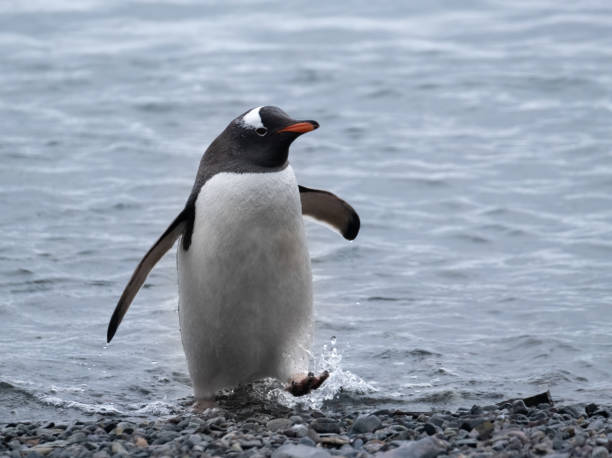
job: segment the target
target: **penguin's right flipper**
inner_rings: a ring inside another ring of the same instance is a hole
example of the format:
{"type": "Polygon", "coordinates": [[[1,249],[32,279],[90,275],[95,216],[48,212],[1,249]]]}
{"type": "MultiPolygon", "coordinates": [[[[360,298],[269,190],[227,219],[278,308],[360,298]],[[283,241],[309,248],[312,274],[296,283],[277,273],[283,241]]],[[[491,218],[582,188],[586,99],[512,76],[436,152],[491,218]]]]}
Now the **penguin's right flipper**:
{"type": "Polygon", "coordinates": [[[119,300],[109,323],[107,333],[107,342],[110,342],[135,296],[143,284],[146,278],[154,266],[161,258],[173,245],[176,240],[184,231],[188,224],[188,210],[183,210],[149,250],[140,262],[136,268],[124,290],[119,300]]]}
{"type": "Polygon", "coordinates": [[[298,185],[302,207],[302,214],[310,216],[324,223],[328,224],[341,233],[343,237],[349,240],[355,239],[360,229],[360,218],[353,208],[346,202],[330,192],[321,190],[313,189],[298,185]]]}

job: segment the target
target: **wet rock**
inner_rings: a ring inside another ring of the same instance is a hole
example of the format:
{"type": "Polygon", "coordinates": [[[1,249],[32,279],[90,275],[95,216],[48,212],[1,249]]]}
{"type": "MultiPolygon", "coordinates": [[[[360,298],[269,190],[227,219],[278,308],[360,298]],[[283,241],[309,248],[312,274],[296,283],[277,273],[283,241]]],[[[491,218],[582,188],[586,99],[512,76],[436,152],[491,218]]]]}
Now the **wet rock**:
{"type": "Polygon", "coordinates": [[[94,453],[93,452],[92,458],[110,458],[110,456],[108,452],[104,450],[102,450],[94,453]]]}
{"type": "Polygon", "coordinates": [[[313,421],[310,425],[312,429],[318,433],[340,433],[341,429],[340,424],[336,421],[330,418],[322,417],[323,418],[318,418],[313,421]]]}
{"type": "Polygon", "coordinates": [[[492,446],[492,447],[494,450],[499,452],[500,451],[505,450],[508,445],[508,441],[503,439],[501,439],[496,441],[495,441],[492,446]]]}
{"type": "Polygon", "coordinates": [[[422,439],[414,441],[408,441],[397,448],[386,452],[380,455],[381,457],[388,458],[434,458],[446,452],[448,445],[447,443],[435,437],[427,437],[422,439]]]}
{"type": "Polygon", "coordinates": [[[513,414],[521,414],[525,415],[529,412],[523,400],[517,400],[512,403],[512,407],[511,410],[513,414]]]}
{"type": "Polygon", "coordinates": [[[288,444],[282,446],[272,453],[272,458],[329,458],[331,455],[326,450],[301,444],[293,445],[295,444],[288,444]]]}
{"type": "Polygon", "coordinates": [[[158,433],[157,432],[156,438],[153,443],[153,444],[157,445],[160,444],[164,444],[173,441],[176,437],[180,436],[178,435],[180,434],[174,431],[169,431],[165,430],[158,433]]]}
{"type": "Polygon", "coordinates": [[[585,406],[585,411],[587,415],[588,416],[592,416],[598,409],[598,405],[594,403],[592,403],[585,406]]]}
{"type": "Polygon", "coordinates": [[[299,444],[305,445],[313,447],[316,445],[316,442],[312,439],[309,437],[304,437],[300,439],[299,444]]]}
{"type": "Polygon", "coordinates": [[[351,432],[355,434],[366,433],[372,432],[379,428],[382,423],[378,416],[374,415],[362,415],[357,418],[353,424],[351,428],[351,432]]]}
{"type": "Polygon", "coordinates": [[[527,416],[522,414],[515,414],[512,419],[513,419],[514,422],[520,424],[525,424],[529,423],[529,420],[527,416]]]}
{"type": "Polygon", "coordinates": [[[259,439],[252,437],[250,438],[245,438],[240,440],[239,443],[241,447],[241,449],[245,449],[258,448],[262,446],[262,441],[259,439]]]}
{"type": "Polygon", "coordinates": [[[536,422],[544,422],[548,420],[548,415],[543,411],[534,411],[529,417],[530,420],[536,422]]]}
{"type": "MultiPolygon", "coordinates": [[[[146,439],[140,436],[136,436],[134,439],[134,444],[138,447],[143,448],[148,447],[149,444],[148,443],[146,439]]],[[[199,440],[199,436],[195,435],[193,436],[197,436],[199,440]]]]}
{"type": "Polygon", "coordinates": [[[382,447],[386,446],[384,442],[376,439],[372,439],[363,444],[362,448],[369,453],[373,454],[379,451],[382,447]]]}
{"type": "Polygon", "coordinates": [[[319,443],[324,446],[329,447],[340,447],[344,445],[349,443],[349,438],[346,436],[335,434],[321,434],[319,438],[319,443]]]}
{"type": "Polygon", "coordinates": [[[438,414],[435,414],[430,417],[429,422],[434,425],[440,427],[441,429],[446,422],[446,420],[442,415],[438,414]]]}
{"type": "Polygon", "coordinates": [[[473,405],[470,410],[470,414],[473,415],[481,415],[483,412],[483,408],[477,405],[473,405]]]}
{"type": "Polygon", "coordinates": [[[120,442],[116,441],[114,441],[111,446],[111,450],[113,454],[126,455],[128,455],[128,451],[125,448],[120,442]]]}
{"type": "Polygon", "coordinates": [[[293,432],[294,436],[299,438],[304,437],[308,434],[308,427],[302,424],[296,424],[292,426],[290,430],[293,432]]]}
{"type": "Polygon", "coordinates": [[[119,422],[115,427],[113,432],[117,435],[126,434],[132,434],[134,431],[134,426],[132,423],[128,422],[119,422]]]}
{"type": "Polygon", "coordinates": [[[580,413],[578,409],[573,406],[565,406],[559,409],[560,414],[564,414],[568,415],[573,418],[577,418],[580,417],[580,413]]]}
{"type": "Polygon", "coordinates": [[[432,435],[436,434],[440,429],[440,428],[431,423],[427,423],[423,425],[423,430],[426,434],[431,436],[432,435]]]}
{"type": "Polygon", "coordinates": [[[456,445],[460,447],[466,447],[464,446],[472,447],[474,448],[478,446],[478,442],[476,439],[470,438],[465,438],[467,439],[462,439],[455,442],[455,446],[456,445]]]}
{"type": "Polygon", "coordinates": [[[593,449],[591,456],[591,458],[609,458],[609,454],[608,449],[602,446],[598,446],[593,449]]]}
{"type": "Polygon", "coordinates": [[[547,443],[539,443],[534,446],[533,449],[534,452],[539,455],[546,455],[552,453],[551,449],[547,443]]]}

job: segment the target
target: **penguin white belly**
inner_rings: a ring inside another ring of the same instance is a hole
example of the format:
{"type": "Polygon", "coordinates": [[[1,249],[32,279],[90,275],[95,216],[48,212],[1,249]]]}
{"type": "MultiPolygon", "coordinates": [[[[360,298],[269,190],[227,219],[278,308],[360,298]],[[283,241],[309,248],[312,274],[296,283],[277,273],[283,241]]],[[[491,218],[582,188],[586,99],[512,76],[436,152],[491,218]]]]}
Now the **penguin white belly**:
{"type": "Polygon", "coordinates": [[[307,371],[308,355],[312,337],[312,280],[309,254],[306,246],[299,191],[292,168],[288,165],[283,171],[268,173],[220,173],[209,179],[202,188],[195,204],[195,218],[190,248],[186,252],[180,244],[178,251],[179,311],[182,339],[196,398],[200,399],[211,398],[217,390],[268,376],[284,379],[293,374],[307,371]]]}

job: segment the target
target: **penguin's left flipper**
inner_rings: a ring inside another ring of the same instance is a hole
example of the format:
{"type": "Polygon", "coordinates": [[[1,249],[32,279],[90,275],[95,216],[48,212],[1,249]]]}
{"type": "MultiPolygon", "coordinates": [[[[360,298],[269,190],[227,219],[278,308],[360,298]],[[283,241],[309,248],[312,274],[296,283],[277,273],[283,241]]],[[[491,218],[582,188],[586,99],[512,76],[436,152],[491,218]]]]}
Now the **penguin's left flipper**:
{"type": "Polygon", "coordinates": [[[159,260],[173,245],[176,240],[185,230],[188,224],[188,210],[184,209],[176,218],[145,255],[136,268],[124,290],[116,306],[108,326],[107,335],[107,342],[110,342],[135,296],[143,284],[151,270],[159,260]]]}
{"type": "Polygon", "coordinates": [[[315,378],[314,373],[310,372],[307,376],[304,377],[299,380],[291,380],[289,384],[286,388],[286,391],[297,397],[305,395],[318,388],[322,385],[325,380],[329,377],[329,371],[325,371],[315,378]]]}
{"type": "Polygon", "coordinates": [[[322,190],[313,189],[298,185],[302,207],[302,214],[310,216],[322,222],[330,225],[335,229],[340,232],[342,236],[348,240],[352,240],[356,238],[360,228],[360,218],[353,208],[346,202],[330,192],[322,190]]]}

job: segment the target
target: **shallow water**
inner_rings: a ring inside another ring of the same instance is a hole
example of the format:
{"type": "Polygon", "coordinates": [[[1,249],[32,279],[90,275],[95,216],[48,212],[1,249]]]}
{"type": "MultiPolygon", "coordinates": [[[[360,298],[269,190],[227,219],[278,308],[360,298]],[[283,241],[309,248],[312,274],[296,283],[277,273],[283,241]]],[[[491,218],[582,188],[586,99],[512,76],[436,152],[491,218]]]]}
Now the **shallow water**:
{"type": "Polygon", "coordinates": [[[178,330],[175,256],[169,253],[148,278],[110,347],[105,345],[106,325],[118,298],[136,263],[185,203],[203,149],[230,120],[253,105],[279,105],[296,118],[316,119],[323,127],[295,142],[290,159],[302,185],[332,190],[352,203],[362,217],[362,232],[352,244],[321,226],[307,222],[316,292],[315,364],[336,370],[327,388],[304,402],[319,406],[323,402],[417,408],[470,406],[550,389],[557,400],[612,402],[612,195],[612,8],[607,1],[587,1],[575,6],[554,2],[440,1],[417,5],[311,2],[225,2],[222,6],[187,0],[147,2],[59,1],[3,2],[0,7],[0,315],[0,416],[1,420],[75,416],[114,411],[143,416],[173,413],[191,392],[178,330]]]}

